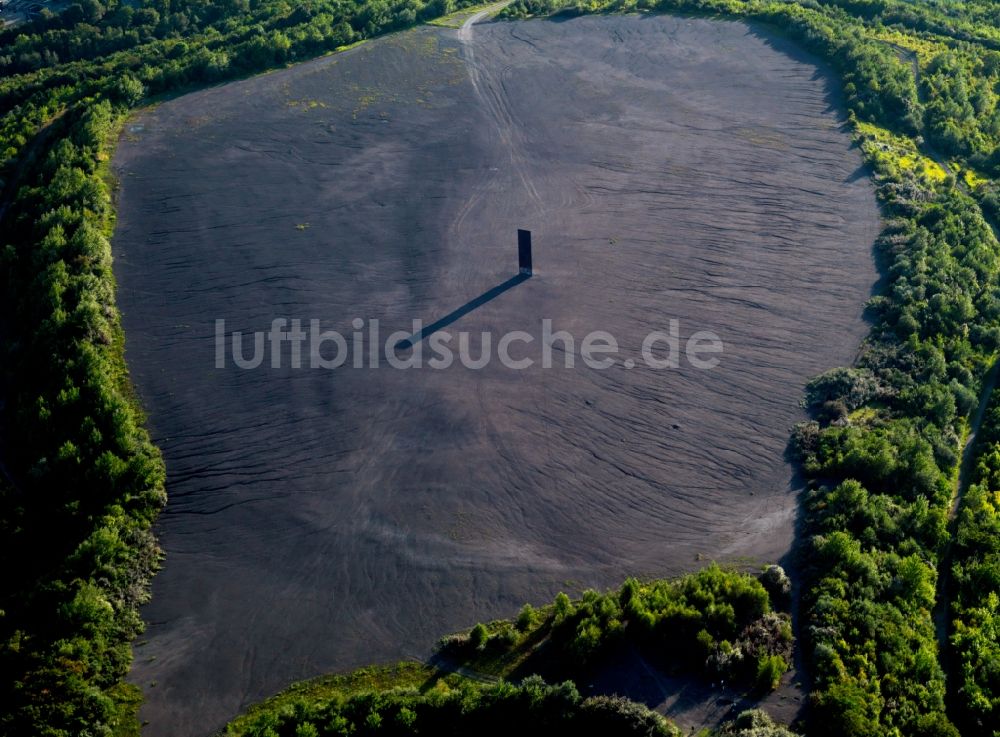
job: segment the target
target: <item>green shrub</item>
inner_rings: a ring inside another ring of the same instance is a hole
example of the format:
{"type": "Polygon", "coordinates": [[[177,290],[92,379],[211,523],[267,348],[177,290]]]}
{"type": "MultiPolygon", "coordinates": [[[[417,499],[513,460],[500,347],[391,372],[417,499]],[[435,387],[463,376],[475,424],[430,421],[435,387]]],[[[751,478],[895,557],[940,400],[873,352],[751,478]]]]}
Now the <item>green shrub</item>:
{"type": "Polygon", "coordinates": [[[478,650],[484,650],[489,639],[489,633],[485,625],[479,622],[470,632],[469,639],[471,646],[478,650]]]}
{"type": "Polygon", "coordinates": [[[519,613],[516,620],[516,626],[519,632],[526,632],[532,628],[537,622],[538,615],[535,610],[531,605],[526,603],[522,608],[519,613]]]}
{"type": "Polygon", "coordinates": [[[789,667],[782,656],[778,655],[767,655],[760,658],[757,662],[757,668],[756,679],[758,688],[764,691],[771,691],[777,688],[780,683],[782,676],[789,667]]]}
{"type": "Polygon", "coordinates": [[[729,722],[713,733],[713,737],[797,737],[794,733],[784,726],[775,723],[767,713],[759,709],[743,711],[735,720],[729,722]]]}

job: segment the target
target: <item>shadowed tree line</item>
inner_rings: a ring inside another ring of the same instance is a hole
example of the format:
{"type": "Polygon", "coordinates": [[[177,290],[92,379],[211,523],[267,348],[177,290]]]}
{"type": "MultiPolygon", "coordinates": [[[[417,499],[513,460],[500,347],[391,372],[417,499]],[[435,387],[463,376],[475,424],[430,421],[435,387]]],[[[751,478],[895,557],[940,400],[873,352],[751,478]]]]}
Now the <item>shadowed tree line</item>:
{"type": "Polygon", "coordinates": [[[465,633],[444,638],[439,649],[445,659],[478,672],[518,678],[539,674],[552,682],[568,678],[579,681],[599,672],[616,653],[630,646],[662,669],[745,687],[762,694],[774,689],[790,665],[793,640],[789,615],[772,609],[772,602],[787,603],[791,584],[778,566],[768,567],[760,578],[712,566],[680,579],[643,582],[629,578],[618,591],[602,593],[588,589],[577,602],[561,592],[550,605],[538,609],[526,604],[515,619],[481,623],[465,633]]]}

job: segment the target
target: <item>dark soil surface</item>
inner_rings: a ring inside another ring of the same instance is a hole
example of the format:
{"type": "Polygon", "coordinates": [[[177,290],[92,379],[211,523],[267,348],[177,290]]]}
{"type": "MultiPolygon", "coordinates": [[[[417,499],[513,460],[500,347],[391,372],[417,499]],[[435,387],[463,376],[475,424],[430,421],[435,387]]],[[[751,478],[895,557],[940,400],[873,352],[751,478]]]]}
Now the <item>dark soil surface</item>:
{"type": "Polygon", "coordinates": [[[425,27],[297,67],[185,96],[139,115],[124,135],[115,161],[122,185],[115,251],[129,365],[168,465],[170,502],[158,526],[167,561],[154,583],[145,643],[137,647],[133,679],[145,687],[148,736],[195,737],[210,733],[247,704],[306,676],[409,657],[427,658],[438,635],[588,586],[609,588],[628,575],[663,576],[699,568],[706,560],[774,561],[789,553],[797,509],[796,484],[783,451],[808,377],[851,360],[866,329],[861,312],[876,277],[871,248],[880,224],[872,187],[848,138],[831,78],[808,57],[744,24],[665,17],[615,17],[475,25],[461,30],[425,27]],[[529,331],[536,341],[511,352],[539,357],[542,318],[580,339],[591,330],[609,331],[622,346],[615,367],[511,370],[495,360],[485,369],[297,369],[266,369],[215,368],[214,320],[226,319],[228,330],[267,331],[273,318],[317,319],[350,337],[353,318],[380,319],[382,334],[437,320],[506,282],[516,270],[516,227],[534,232],[536,274],[459,317],[447,330],[472,332],[475,356],[482,332],[529,331]],[[713,370],[625,368],[651,330],[667,330],[678,319],[681,337],[711,329],[724,341],[724,352],[713,370]]]}

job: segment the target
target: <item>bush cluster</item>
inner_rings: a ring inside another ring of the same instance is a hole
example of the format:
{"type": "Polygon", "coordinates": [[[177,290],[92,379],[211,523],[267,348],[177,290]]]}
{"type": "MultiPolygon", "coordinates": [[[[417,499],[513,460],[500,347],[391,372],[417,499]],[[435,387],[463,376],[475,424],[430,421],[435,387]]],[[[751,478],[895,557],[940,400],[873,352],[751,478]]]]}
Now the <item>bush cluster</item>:
{"type": "MultiPolygon", "coordinates": [[[[550,606],[538,611],[526,606],[514,622],[500,621],[476,625],[468,634],[446,638],[441,645],[445,655],[466,656],[474,665],[480,654],[495,659],[545,638],[544,656],[549,666],[558,662],[567,678],[600,663],[603,657],[624,645],[633,646],[653,662],[710,679],[755,687],[763,691],[775,689],[790,663],[793,639],[788,615],[772,611],[769,593],[755,577],[713,565],[677,580],[660,580],[644,583],[629,578],[619,590],[606,593],[588,590],[576,602],[561,592],[550,606]]],[[[771,572],[768,577],[782,591],[787,580],[771,572]]]]}
{"type": "Polygon", "coordinates": [[[593,697],[583,700],[572,682],[549,686],[539,677],[530,677],[516,685],[508,682],[486,685],[466,681],[455,687],[449,687],[442,681],[425,691],[403,689],[359,694],[314,702],[301,701],[284,709],[263,711],[239,732],[245,737],[405,737],[424,735],[431,737],[506,737],[512,734],[543,737],[555,734],[585,734],[645,737],[679,737],[681,733],[662,717],[639,704],[617,697],[593,697]]]}

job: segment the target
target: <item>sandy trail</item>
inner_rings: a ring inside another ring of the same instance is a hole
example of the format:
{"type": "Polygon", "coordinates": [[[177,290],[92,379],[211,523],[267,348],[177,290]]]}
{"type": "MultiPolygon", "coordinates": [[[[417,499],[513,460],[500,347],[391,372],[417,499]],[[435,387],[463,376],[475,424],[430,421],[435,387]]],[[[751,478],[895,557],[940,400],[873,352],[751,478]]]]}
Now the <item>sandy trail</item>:
{"type": "Polygon", "coordinates": [[[537,214],[542,206],[542,200],[530,177],[530,170],[526,164],[523,125],[518,124],[513,118],[502,78],[511,71],[509,66],[500,69],[499,73],[488,65],[479,64],[476,60],[474,26],[496,10],[488,9],[476,13],[465,21],[457,33],[470,81],[476,97],[487,114],[496,132],[498,146],[508,151],[509,158],[503,173],[495,170],[485,172],[486,178],[460,209],[452,226],[453,230],[460,229],[469,214],[482,200],[488,190],[486,184],[502,176],[506,177],[501,187],[519,186],[530,195],[532,210],[537,214]]]}
{"type": "Polygon", "coordinates": [[[496,9],[491,7],[478,12],[474,14],[464,21],[457,35],[463,46],[468,45],[472,38],[472,26],[481,21],[488,16],[497,13],[496,9]]]}
{"type": "MultiPolygon", "coordinates": [[[[872,189],[846,133],[829,76],[791,48],[742,24],[661,17],[618,17],[417,29],[314,62],[166,102],[137,119],[121,141],[115,163],[122,184],[114,249],[130,369],[167,462],[170,502],[157,527],[168,558],[145,611],[148,643],[137,647],[132,679],[146,686],[147,737],[208,735],[239,709],[298,678],[407,657],[427,658],[439,635],[581,587],[617,585],[625,575],[668,575],[702,566],[706,558],[777,560],[791,545],[797,491],[783,454],[806,379],[830,367],[850,363],[866,329],[861,310],[875,277],[870,249],[880,224],[872,189]],[[579,341],[593,329],[611,332],[622,348],[613,368],[506,369],[495,360],[482,370],[302,369],[283,368],[215,369],[214,320],[225,319],[228,331],[266,331],[274,318],[312,319],[350,336],[353,318],[380,319],[382,335],[435,321],[506,283],[515,271],[517,227],[534,231],[536,275],[463,315],[450,329],[469,333],[477,357],[481,332],[529,331],[537,360],[544,318],[579,341]],[[674,318],[685,340],[696,330],[715,330],[726,346],[714,370],[627,368],[649,331],[667,329],[674,318]]],[[[677,712],[677,699],[663,693],[648,699],[677,712]]]]}

